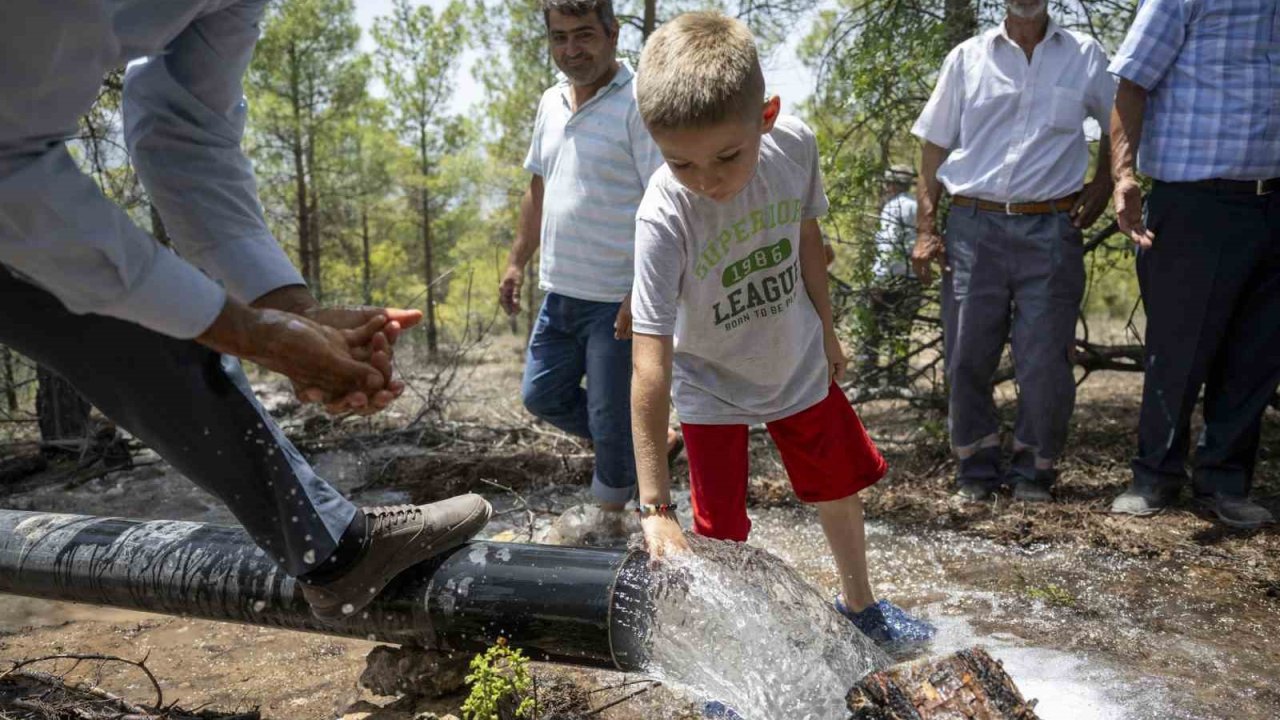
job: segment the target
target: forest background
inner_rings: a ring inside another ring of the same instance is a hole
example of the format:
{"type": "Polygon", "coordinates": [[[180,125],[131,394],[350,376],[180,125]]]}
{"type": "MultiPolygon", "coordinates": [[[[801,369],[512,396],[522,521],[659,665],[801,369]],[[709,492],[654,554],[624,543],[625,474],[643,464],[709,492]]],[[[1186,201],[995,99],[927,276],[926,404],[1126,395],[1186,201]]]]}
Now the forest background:
{"type": "MultiPolygon", "coordinates": [[[[537,0],[368,0],[277,0],[270,5],[257,53],[244,83],[251,114],[244,147],[257,169],[261,198],[270,227],[322,302],[421,307],[428,313],[423,329],[408,336],[428,359],[492,331],[526,334],[537,302],[536,262],[531,263],[524,317],[505,319],[497,308],[496,289],[514,233],[519,199],[528,183],[522,165],[540,95],[557,80],[537,0]]],[[[868,309],[883,172],[892,164],[918,165],[918,143],[909,133],[949,48],[1003,17],[1003,2],[982,0],[618,0],[622,55],[634,63],[646,37],[662,22],[685,10],[712,7],[740,17],[753,28],[768,60],[770,82],[785,86],[789,107],[817,129],[831,213],[823,228],[838,250],[830,277],[841,309],[841,331],[853,355],[871,320],[868,309]],[[779,56],[790,66],[778,73],[779,56]]],[[[1141,312],[1129,249],[1108,212],[1087,234],[1089,281],[1078,347],[1082,378],[1095,369],[1139,369],[1141,312]],[[1090,333],[1091,322],[1108,333],[1090,333]]],[[[120,70],[105,78],[101,95],[73,143],[74,154],[103,190],[162,242],[168,242],[162,223],[131,168],[121,137],[120,70]]],[[[915,330],[894,348],[895,360],[911,367],[910,378],[896,386],[864,373],[849,384],[854,397],[902,397],[937,409],[942,385],[936,303],[926,302],[915,319],[915,330]]],[[[7,348],[0,348],[0,432],[11,437],[68,402],[56,379],[7,348]]],[[[1113,52],[1136,7],[1130,0],[1070,0],[1050,5],[1060,24],[1094,36],[1113,52]]],[[[46,435],[67,437],[67,429],[47,428],[46,435]]]]}

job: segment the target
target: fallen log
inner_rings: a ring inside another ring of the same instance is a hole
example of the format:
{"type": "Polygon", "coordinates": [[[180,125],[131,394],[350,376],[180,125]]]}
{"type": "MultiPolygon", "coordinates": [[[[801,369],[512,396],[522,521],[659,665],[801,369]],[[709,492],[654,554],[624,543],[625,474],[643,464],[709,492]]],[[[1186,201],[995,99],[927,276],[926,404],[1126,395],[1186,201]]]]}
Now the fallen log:
{"type": "Polygon", "coordinates": [[[852,713],[850,720],[1037,720],[1032,704],[1026,701],[1000,663],[979,647],[939,659],[924,660],[897,665],[863,678],[847,695],[848,706],[852,713]]]}

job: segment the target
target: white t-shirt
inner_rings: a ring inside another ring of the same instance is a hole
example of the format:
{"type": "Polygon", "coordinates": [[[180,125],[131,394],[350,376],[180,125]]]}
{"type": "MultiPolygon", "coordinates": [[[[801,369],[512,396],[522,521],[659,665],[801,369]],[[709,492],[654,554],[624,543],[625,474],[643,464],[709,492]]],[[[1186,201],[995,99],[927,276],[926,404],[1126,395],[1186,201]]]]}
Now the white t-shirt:
{"type": "Polygon", "coordinates": [[[876,235],[876,256],[872,274],[879,279],[914,276],[909,262],[917,239],[916,221],[918,208],[916,199],[907,193],[902,193],[887,201],[881,211],[880,220],[880,229],[876,235]]]}
{"type": "Polygon", "coordinates": [[[733,199],[720,203],[697,195],[679,183],[666,165],[655,173],[637,214],[635,279],[632,301],[634,330],[640,334],[674,336],[673,398],[681,420],[693,424],[751,424],[784,418],[814,406],[826,397],[829,388],[821,322],[804,286],[799,258],[801,221],[822,217],[829,208],[820,173],[816,140],[812,130],[797,118],[783,115],[761,143],[759,166],[753,178],[733,199]]]}

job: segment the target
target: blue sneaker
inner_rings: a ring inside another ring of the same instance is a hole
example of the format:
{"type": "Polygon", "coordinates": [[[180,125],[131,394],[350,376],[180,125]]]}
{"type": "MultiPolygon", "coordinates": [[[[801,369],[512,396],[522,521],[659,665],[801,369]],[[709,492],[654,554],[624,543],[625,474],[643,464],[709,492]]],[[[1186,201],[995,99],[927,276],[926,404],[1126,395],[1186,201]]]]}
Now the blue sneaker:
{"type": "Polygon", "coordinates": [[[845,604],[841,596],[837,595],[834,602],[835,610],[850,620],[857,628],[879,646],[888,649],[900,649],[926,643],[936,635],[936,628],[929,623],[911,616],[905,611],[887,600],[882,600],[859,612],[853,612],[845,604]]]}
{"type": "Polygon", "coordinates": [[[724,720],[744,720],[744,718],[731,708],[719,701],[707,701],[704,706],[704,710],[703,717],[724,720]]]}

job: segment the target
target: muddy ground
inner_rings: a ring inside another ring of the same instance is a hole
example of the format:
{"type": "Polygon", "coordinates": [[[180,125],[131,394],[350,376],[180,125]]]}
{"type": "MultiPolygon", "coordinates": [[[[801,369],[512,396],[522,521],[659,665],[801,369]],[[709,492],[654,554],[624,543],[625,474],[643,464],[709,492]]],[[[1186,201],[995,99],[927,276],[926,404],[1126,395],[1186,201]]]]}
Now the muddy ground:
{"type": "MultiPolygon", "coordinates": [[[[1127,463],[1134,446],[1140,384],[1138,375],[1100,372],[1082,385],[1070,448],[1054,505],[1035,508],[1003,499],[984,505],[961,504],[949,494],[953,467],[946,449],[942,420],[887,401],[861,407],[862,417],[891,463],[888,477],[865,494],[869,515],[892,526],[955,532],[1013,547],[1095,548],[1163,568],[1196,584],[1196,597],[1221,593],[1220,613],[1280,607],[1280,531],[1237,532],[1223,529],[1187,505],[1152,519],[1113,518],[1105,510],[1128,481],[1127,463]]],[[[261,394],[324,475],[359,502],[371,504],[405,499],[428,500],[469,489],[507,498],[555,485],[585,484],[590,475],[590,453],[581,442],[531,422],[518,403],[520,353],[517,339],[498,338],[457,367],[445,415],[419,417],[424,406],[438,404],[438,373],[405,353],[402,360],[414,389],[394,411],[373,421],[352,419],[334,424],[308,410],[295,408],[280,385],[264,381],[261,394]]],[[[231,712],[254,709],[271,718],[331,718],[358,701],[390,702],[358,687],[357,680],[374,643],[0,596],[0,660],[11,661],[64,653],[98,653],[146,660],[164,691],[164,702],[231,712]]],[[[142,453],[131,470],[109,473],[60,465],[0,490],[0,505],[7,508],[230,522],[228,513],[210,497],[182,481],[154,457],[142,453]]],[[[567,677],[591,691],[592,708],[623,700],[597,718],[687,717],[689,704],[660,688],[623,701],[636,687],[620,674],[574,672],[539,666],[547,681],[567,677]]],[[[779,462],[762,435],[755,438],[751,501],[758,508],[793,505],[779,462]]],[[[1254,496],[1280,513],[1280,417],[1269,410],[1254,496]]],[[[131,667],[90,663],[80,667],[80,675],[136,702],[149,703],[154,695],[147,678],[131,667]]],[[[565,506],[540,495],[530,508],[543,519],[565,506]]],[[[416,709],[458,713],[460,695],[416,709]]],[[[1261,655],[1280,667],[1276,648],[1258,648],[1261,655]]],[[[66,671],[71,663],[41,665],[45,671],[66,671]]],[[[11,454],[24,451],[21,445],[7,445],[11,454]]],[[[1132,588],[1135,598],[1149,589],[1132,588]]],[[[1010,581],[993,575],[992,584],[1010,581]]]]}

